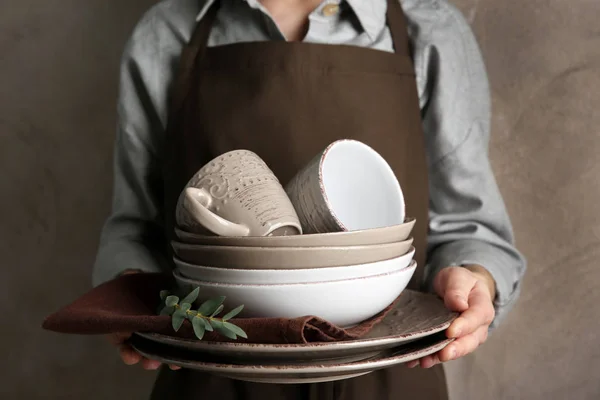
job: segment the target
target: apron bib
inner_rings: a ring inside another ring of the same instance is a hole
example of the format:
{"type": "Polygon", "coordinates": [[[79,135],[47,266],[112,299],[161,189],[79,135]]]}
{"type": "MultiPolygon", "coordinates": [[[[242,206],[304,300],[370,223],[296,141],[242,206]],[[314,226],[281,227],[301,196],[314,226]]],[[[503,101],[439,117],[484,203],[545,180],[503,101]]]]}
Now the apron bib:
{"type": "MultiPolygon", "coordinates": [[[[174,212],[179,194],[193,174],[210,160],[230,150],[245,149],[257,153],[269,166],[284,185],[310,160],[332,142],[339,139],[354,139],[364,142],[383,156],[393,169],[404,192],[408,216],[417,218],[413,234],[418,266],[410,286],[415,289],[422,275],[425,258],[429,201],[426,156],[418,96],[405,17],[398,0],[388,0],[387,21],[395,47],[394,53],[352,46],[276,41],[240,43],[208,48],[207,42],[219,5],[217,0],[198,25],[189,43],[183,51],[178,75],[174,83],[165,142],[164,174],[164,202],[167,245],[174,235],[174,212]]],[[[402,365],[356,378],[328,383],[293,385],[278,385],[241,382],[189,370],[172,371],[162,367],[151,399],[188,398],[230,400],[297,399],[382,400],[409,397],[415,399],[448,399],[443,370],[440,365],[428,370],[409,369],[402,365]]]]}

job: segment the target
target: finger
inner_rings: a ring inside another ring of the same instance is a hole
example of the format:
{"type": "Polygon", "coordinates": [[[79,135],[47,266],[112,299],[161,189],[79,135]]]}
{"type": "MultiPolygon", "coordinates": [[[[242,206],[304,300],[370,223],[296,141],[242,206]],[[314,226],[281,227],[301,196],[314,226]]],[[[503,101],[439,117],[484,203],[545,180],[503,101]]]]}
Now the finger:
{"type": "Polygon", "coordinates": [[[472,333],[481,326],[489,326],[494,319],[495,313],[493,305],[488,292],[478,281],[469,297],[469,308],[460,315],[451,325],[447,330],[449,337],[457,338],[472,333]]]}
{"type": "Polygon", "coordinates": [[[482,326],[475,331],[475,332],[462,337],[451,343],[439,352],[439,358],[442,363],[462,357],[474,351],[480,344],[484,342],[487,337],[488,326],[482,326]]]}
{"type": "Polygon", "coordinates": [[[131,333],[114,333],[116,334],[111,334],[107,337],[109,341],[112,345],[118,346],[122,344],[128,339],[131,337],[131,333]]]}
{"type": "Polygon", "coordinates": [[[461,312],[466,310],[469,306],[468,300],[469,294],[473,288],[476,281],[472,274],[463,268],[449,267],[441,271],[438,275],[440,275],[439,279],[436,283],[438,295],[443,298],[447,308],[451,310],[461,312]]]}
{"type": "Polygon", "coordinates": [[[419,365],[420,361],[418,358],[417,360],[413,360],[406,363],[406,364],[408,368],[413,368],[419,365]]]}
{"type": "Polygon", "coordinates": [[[158,369],[161,365],[161,362],[154,360],[144,358],[142,361],[142,367],[146,370],[154,370],[158,369]]]}
{"type": "Polygon", "coordinates": [[[420,364],[422,368],[430,368],[434,366],[439,363],[441,362],[437,353],[435,354],[429,355],[424,357],[420,359],[420,364]]]}
{"type": "Polygon", "coordinates": [[[170,369],[175,371],[181,369],[181,367],[174,365],[169,365],[169,367],[170,369]]]}
{"type": "Polygon", "coordinates": [[[120,355],[123,362],[127,365],[134,365],[140,362],[142,358],[140,354],[135,351],[134,349],[127,345],[122,345],[120,348],[120,355]]]}

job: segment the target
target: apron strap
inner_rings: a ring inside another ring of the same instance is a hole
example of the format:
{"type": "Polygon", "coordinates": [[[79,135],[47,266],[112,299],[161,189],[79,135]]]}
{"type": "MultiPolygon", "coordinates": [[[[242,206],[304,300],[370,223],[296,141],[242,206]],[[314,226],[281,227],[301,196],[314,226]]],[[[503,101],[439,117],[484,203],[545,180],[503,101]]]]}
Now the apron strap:
{"type": "Polygon", "coordinates": [[[201,60],[206,47],[213,23],[216,18],[220,5],[220,0],[215,0],[209,7],[205,14],[197,25],[188,44],[183,49],[180,60],[179,70],[172,89],[171,109],[169,113],[177,114],[188,92],[187,88],[190,82],[191,77],[198,61],[201,60]]]}
{"type": "Polygon", "coordinates": [[[402,54],[406,54],[412,57],[410,42],[408,33],[406,17],[399,0],[387,0],[387,13],[386,11],[387,24],[389,28],[393,43],[395,53],[402,54]]]}

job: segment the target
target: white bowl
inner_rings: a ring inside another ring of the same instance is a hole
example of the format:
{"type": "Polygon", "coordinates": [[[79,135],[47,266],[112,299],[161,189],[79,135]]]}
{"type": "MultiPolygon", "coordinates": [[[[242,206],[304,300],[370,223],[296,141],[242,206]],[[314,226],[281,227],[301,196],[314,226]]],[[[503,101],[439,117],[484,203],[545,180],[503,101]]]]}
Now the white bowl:
{"type": "Polygon", "coordinates": [[[225,306],[227,310],[243,304],[245,307],[240,317],[245,318],[259,317],[282,318],[296,318],[304,316],[317,316],[341,327],[353,326],[378,314],[394,301],[407,286],[417,266],[414,259],[408,267],[393,272],[366,277],[323,282],[270,285],[240,285],[198,281],[182,277],[177,271],[172,272],[180,289],[189,292],[199,286],[201,292],[196,304],[211,298],[226,295],[225,306]]]}
{"type": "Polygon", "coordinates": [[[396,271],[407,267],[414,256],[415,248],[411,247],[409,252],[399,257],[371,263],[346,266],[325,268],[291,269],[230,269],[190,264],[174,257],[174,261],[182,277],[209,282],[231,284],[249,284],[247,285],[305,283],[320,282],[349,279],[382,274],[396,271]]]}
{"type": "Polygon", "coordinates": [[[366,144],[356,140],[342,139],[332,143],[301,170],[292,179],[284,188],[296,210],[305,234],[310,234],[343,231],[354,231],[393,226],[403,224],[405,217],[405,202],[403,193],[394,171],[382,156],[366,144]]]}

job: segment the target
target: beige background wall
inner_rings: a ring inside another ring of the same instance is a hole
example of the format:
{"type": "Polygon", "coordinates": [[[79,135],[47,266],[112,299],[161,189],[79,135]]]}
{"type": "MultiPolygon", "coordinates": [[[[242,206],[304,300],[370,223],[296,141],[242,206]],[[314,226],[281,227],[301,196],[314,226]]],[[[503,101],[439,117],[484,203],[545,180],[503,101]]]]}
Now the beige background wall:
{"type": "MultiPolygon", "coordinates": [[[[115,122],[115,103],[118,61],[127,36],[142,12],[154,3],[150,0],[45,0],[4,0],[0,4],[0,253],[3,265],[0,270],[0,301],[5,319],[0,329],[0,399],[146,399],[154,374],[121,365],[114,351],[99,338],[55,335],[38,329],[43,317],[88,289],[98,234],[109,207],[111,184],[111,156],[115,122]]],[[[455,399],[600,399],[600,347],[597,340],[600,329],[600,239],[600,37],[598,0],[460,0],[456,2],[473,25],[486,58],[494,95],[494,135],[491,151],[493,165],[513,219],[517,237],[531,264],[521,301],[503,326],[477,354],[449,365],[450,387],[455,399]]]]}

